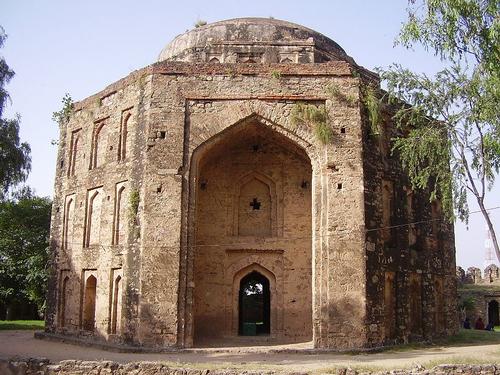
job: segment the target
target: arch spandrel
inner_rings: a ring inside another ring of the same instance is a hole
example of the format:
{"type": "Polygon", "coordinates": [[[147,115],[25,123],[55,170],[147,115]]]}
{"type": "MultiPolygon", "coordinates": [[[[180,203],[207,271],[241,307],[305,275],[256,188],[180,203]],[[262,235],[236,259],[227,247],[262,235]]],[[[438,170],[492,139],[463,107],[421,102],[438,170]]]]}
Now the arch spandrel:
{"type": "Polygon", "coordinates": [[[195,115],[191,115],[190,120],[190,149],[193,156],[200,147],[209,145],[224,135],[228,132],[236,131],[248,124],[257,123],[266,127],[283,136],[302,149],[312,161],[318,153],[315,144],[314,135],[310,132],[304,132],[303,129],[295,128],[291,124],[287,114],[290,113],[293,104],[284,104],[282,109],[278,111],[274,106],[263,101],[259,100],[243,100],[241,101],[233,101],[218,110],[218,114],[214,115],[212,120],[203,115],[203,123],[199,122],[195,115]],[[291,108],[285,109],[286,105],[291,108]]]}

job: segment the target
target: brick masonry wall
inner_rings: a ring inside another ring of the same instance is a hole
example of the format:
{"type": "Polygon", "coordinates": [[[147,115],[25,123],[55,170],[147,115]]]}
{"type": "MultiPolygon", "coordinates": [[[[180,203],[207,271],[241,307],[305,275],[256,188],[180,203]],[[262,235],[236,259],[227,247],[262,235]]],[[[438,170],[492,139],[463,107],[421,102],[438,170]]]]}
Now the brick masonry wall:
{"type": "MultiPolygon", "coordinates": [[[[210,311],[210,304],[219,305],[231,322],[235,321],[236,309],[229,293],[237,273],[252,263],[281,263],[287,271],[298,266],[301,272],[289,272],[284,279],[283,300],[274,323],[275,333],[298,339],[312,336],[316,347],[345,349],[377,345],[385,340],[383,324],[383,282],[386,269],[397,273],[396,283],[404,288],[398,292],[398,339],[405,340],[409,338],[408,286],[410,272],[422,275],[424,314],[430,317],[435,309],[430,301],[435,276],[443,277],[448,300],[454,302],[453,285],[447,278],[449,267],[454,269],[454,255],[450,227],[444,227],[442,239],[419,236],[428,257],[405,245],[406,232],[398,232],[390,246],[384,246],[379,237],[365,234],[365,227],[379,226],[383,216],[380,184],[385,179],[392,181],[399,203],[403,198],[401,173],[390,160],[381,165],[377,146],[370,135],[360,99],[360,79],[346,62],[319,64],[192,64],[163,62],[140,70],[75,105],[75,112],[67,125],[61,129],[50,246],[54,255],[48,300],[47,331],[92,337],[96,339],[154,347],[191,346],[196,335],[196,314],[210,311]],[[243,169],[266,176],[275,175],[276,195],[276,229],[284,234],[272,245],[261,239],[250,246],[242,246],[248,239],[226,235],[231,226],[218,218],[229,215],[232,190],[224,188],[216,193],[216,200],[229,202],[217,217],[207,201],[204,207],[199,184],[206,170],[210,177],[229,187],[232,179],[203,167],[215,148],[237,143],[239,130],[248,125],[259,127],[278,137],[287,150],[297,148],[304,155],[302,164],[287,171],[286,161],[295,162],[296,156],[263,157],[257,162],[235,167],[232,174],[241,174],[243,169]],[[327,125],[333,130],[333,141],[325,146],[319,142],[310,126],[293,126],[290,116],[292,109],[300,101],[324,107],[328,115],[327,125]],[[219,272],[214,279],[224,283],[226,302],[211,300],[203,293],[203,281],[197,270],[219,272]],[[225,248],[212,264],[200,262],[199,244],[207,241],[239,243],[225,248]],[[300,198],[296,186],[310,163],[308,193],[300,198]],[[292,197],[310,201],[311,212],[298,215],[303,206],[291,204],[292,197]],[[214,239],[204,228],[221,224],[223,233],[214,239]],[[431,251],[436,241],[445,243],[445,251],[431,251]],[[93,317],[96,323],[93,331],[84,328],[93,317]],[[134,196],[138,202],[137,212],[130,212],[134,196]],[[344,99],[331,93],[332,86],[341,91],[344,99]],[[294,189],[285,188],[291,180],[296,180],[294,189]],[[239,256],[235,250],[248,253],[248,257],[239,256]],[[287,213],[280,216],[280,208],[287,207],[287,213]],[[89,314],[94,302],[96,316],[89,314]],[[311,215],[310,227],[304,222],[311,215]],[[312,302],[312,317],[307,316],[312,302]],[[268,262],[270,252],[276,259],[268,262]],[[92,289],[92,277],[98,281],[92,289]],[[303,266],[310,260],[311,269],[303,266]]],[[[417,198],[415,209],[426,219],[430,211],[423,198],[417,198]]],[[[444,312],[447,322],[454,320],[454,310],[447,304],[444,312]]],[[[399,205],[395,211],[396,223],[404,217],[404,206],[399,205]]],[[[224,332],[235,332],[233,328],[221,327],[224,332]]],[[[454,332],[454,327],[447,323],[447,332],[454,332]]],[[[425,326],[424,332],[430,332],[432,326],[425,326]]]]}
{"type": "Polygon", "coordinates": [[[457,300],[455,270],[455,253],[453,227],[440,213],[438,204],[432,205],[429,201],[429,194],[425,191],[412,191],[408,178],[402,169],[398,155],[391,153],[392,143],[391,139],[399,135],[390,119],[391,114],[384,110],[377,135],[371,128],[367,113],[363,113],[365,122],[364,131],[363,169],[365,177],[365,198],[367,267],[367,315],[369,323],[369,342],[374,344],[402,342],[425,339],[456,333],[458,328],[457,300]],[[393,227],[388,229],[380,229],[384,227],[393,227]]]}

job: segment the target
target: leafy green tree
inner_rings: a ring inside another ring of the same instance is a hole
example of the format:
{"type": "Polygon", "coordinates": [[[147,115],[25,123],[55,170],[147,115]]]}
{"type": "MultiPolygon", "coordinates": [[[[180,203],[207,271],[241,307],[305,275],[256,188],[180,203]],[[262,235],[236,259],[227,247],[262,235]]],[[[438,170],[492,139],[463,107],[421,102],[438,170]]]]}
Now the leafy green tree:
{"type": "Polygon", "coordinates": [[[14,199],[0,202],[0,303],[8,308],[16,303],[21,304],[27,301],[36,304],[40,312],[44,310],[45,290],[47,278],[48,246],[51,209],[51,199],[33,195],[29,188],[25,188],[16,195],[14,199]]]}
{"type": "MultiPolygon", "coordinates": [[[[9,98],[8,92],[6,91],[5,86],[13,77],[14,73],[9,67],[3,57],[0,57],[0,200],[4,199],[6,194],[10,188],[26,179],[31,167],[30,146],[26,143],[20,143],[19,133],[20,117],[18,114],[14,119],[7,119],[3,118],[3,111],[9,98]]],[[[6,37],[4,30],[0,25],[0,49],[3,45],[6,37]]]]}
{"type": "Polygon", "coordinates": [[[398,42],[409,48],[418,44],[441,58],[444,68],[433,76],[417,73],[396,64],[381,72],[381,78],[385,81],[390,101],[398,106],[394,117],[404,136],[394,140],[393,151],[400,155],[403,165],[407,169],[413,188],[431,189],[431,200],[439,198],[446,213],[452,218],[456,213],[460,219],[467,221],[469,213],[467,197],[470,193],[476,200],[490,231],[497,257],[500,261],[500,251],[495,231],[485,204],[486,193],[491,190],[500,167],[500,3],[496,0],[409,0],[408,21],[402,27],[398,42]]]}

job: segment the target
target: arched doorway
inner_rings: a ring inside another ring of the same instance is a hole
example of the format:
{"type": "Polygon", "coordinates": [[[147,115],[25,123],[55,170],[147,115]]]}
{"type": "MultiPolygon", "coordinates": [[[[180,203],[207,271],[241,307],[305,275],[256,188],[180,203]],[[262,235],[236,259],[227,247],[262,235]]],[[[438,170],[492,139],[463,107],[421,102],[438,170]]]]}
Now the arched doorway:
{"type": "Polygon", "coordinates": [[[269,281],[265,276],[255,271],[241,279],[239,293],[239,335],[246,336],[252,336],[270,334],[270,294],[269,281]]]}
{"type": "Polygon", "coordinates": [[[266,287],[267,311],[266,319],[247,322],[249,327],[255,322],[255,335],[270,335],[262,341],[283,342],[308,342],[312,336],[312,171],[311,159],[301,145],[262,122],[256,117],[252,117],[217,134],[198,147],[193,154],[190,181],[190,211],[188,220],[191,224],[188,234],[191,242],[193,288],[193,335],[194,345],[215,344],[223,343],[243,334],[239,310],[241,280],[255,271],[268,280],[258,279],[266,287]],[[261,265],[269,273],[263,272],[260,268],[245,269],[252,264],[261,265]]]}
{"type": "Polygon", "coordinates": [[[488,321],[489,323],[493,323],[494,327],[500,325],[499,322],[499,305],[497,301],[493,300],[488,303],[488,321]]]}

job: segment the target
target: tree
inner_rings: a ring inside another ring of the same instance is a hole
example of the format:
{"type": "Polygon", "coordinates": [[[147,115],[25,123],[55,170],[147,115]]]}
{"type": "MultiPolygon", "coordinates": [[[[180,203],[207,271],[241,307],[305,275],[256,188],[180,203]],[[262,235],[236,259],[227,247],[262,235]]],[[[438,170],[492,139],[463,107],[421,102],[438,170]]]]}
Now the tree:
{"type": "Polygon", "coordinates": [[[48,248],[51,208],[51,199],[33,195],[30,189],[26,188],[20,192],[11,200],[0,202],[0,304],[6,307],[8,311],[11,306],[28,302],[36,304],[39,312],[43,311],[45,300],[45,291],[47,279],[48,248]]]}
{"type": "MultiPolygon", "coordinates": [[[[14,119],[4,119],[3,114],[9,95],[4,86],[13,78],[14,73],[9,67],[3,57],[0,57],[0,200],[4,199],[6,194],[11,187],[26,180],[31,167],[30,146],[26,143],[20,143],[19,132],[20,118],[18,114],[14,119]]],[[[5,42],[6,36],[4,30],[0,25],[0,49],[5,42]]]]}
{"type": "Polygon", "coordinates": [[[500,3],[496,0],[409,0],[408,21],[403,26],[397,41],[408,48],[418,43],[442,59],[444,68],[433,76],[416,73],[395,63],[386,70],[380,70],[381,78],[385,81],[390,102],[396,105],[394,119],[404,135],[394,140],[393,151],[399,154],[414,188],[431,189],[431,200],[440,198],[445,213],[451,218],[457,214],[460,219],[467,221],[469,213],[467,195],[471,194],[476,200],[490,231],[497,257],[500,261],[500,250],[495,231],[485,204],[486,193],[491,190],[500,167],[500,48],[500,3]]]}

